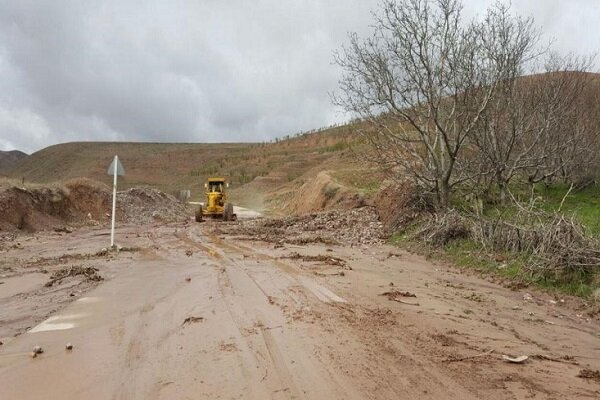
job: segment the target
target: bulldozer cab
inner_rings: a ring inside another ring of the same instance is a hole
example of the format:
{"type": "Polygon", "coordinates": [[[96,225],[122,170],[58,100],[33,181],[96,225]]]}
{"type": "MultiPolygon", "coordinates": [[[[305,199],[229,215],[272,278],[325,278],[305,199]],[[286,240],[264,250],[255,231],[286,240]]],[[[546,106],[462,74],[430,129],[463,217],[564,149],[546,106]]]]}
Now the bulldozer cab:
{"type": "Polygon", "coordinates": [[[224,192],[224,188],[229,186],[228,185],[224,179],[218,179],[212,178],[211,177],[205,185],[205,186],[207,193],[222,193],[224,192]]]}

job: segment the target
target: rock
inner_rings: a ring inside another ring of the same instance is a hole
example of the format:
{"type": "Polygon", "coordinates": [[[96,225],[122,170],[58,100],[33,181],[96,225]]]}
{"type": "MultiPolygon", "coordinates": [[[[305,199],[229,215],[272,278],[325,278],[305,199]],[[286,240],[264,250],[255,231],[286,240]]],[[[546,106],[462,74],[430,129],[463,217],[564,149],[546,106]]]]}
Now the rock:
{"type": "Polygon", "coordinates": [[[527,293],[523,295],[523,300],[528,301],[529,301],[533,300],[533,296],[532,298],[531,294],[527,293]]]}
{"type": "Polygon", "coordinates": [[[31,355],[32,358],[36,358],[38,354],[42,354],[43,352],[43,350],[41,346],[38,345],[34,346],[31,355]]]}
{"type": "Polygon", "coordinates": [[[73,349],[73,345],[69,342],[67,342],[65,346],[66,351],[67,350],[71,350],[73,349]]]}
{"type": "Polygon", "coordinates": [[[191,277],[187,277],[185,278],[186,282],[191,282],[191,277]]]}

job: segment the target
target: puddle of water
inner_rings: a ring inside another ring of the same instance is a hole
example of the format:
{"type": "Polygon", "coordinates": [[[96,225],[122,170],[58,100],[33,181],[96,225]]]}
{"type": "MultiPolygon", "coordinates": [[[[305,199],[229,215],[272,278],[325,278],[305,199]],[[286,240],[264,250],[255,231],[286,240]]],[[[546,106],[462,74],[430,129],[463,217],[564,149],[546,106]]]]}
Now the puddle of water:
{"type": "Polygon", "coordinates": [[[54,316],[50,317],[33,328],[27,333],[32,333],[50,331],[71,329],[77,326],[75,320],[83,318],[90,314],[70,314],[54,316]]]}
{"type": "Polygon", "coordinates": [[[322,286],[317,283],[305,278],[302,278],[302,282],[304,286],[308,289],[320,300],[326,303],[335,302],[344,303],[348,302],[328,289],[322,286]]]}
{"type": "Polygon", "coordinates": [[[47,275],[40,273],[31,273],[23,275],[9,278],[0,279],[4,283],[0,285],[0,298],[5,298],[13,296],[17,294],[32,291],[42,286],[48,279],[47,275]]]}
{"type": "Polygon", "coordinates": [[[75,301],[82,303],[96,303],[101,301],[101,298],[99,297],[83,297],[75,301]]]}

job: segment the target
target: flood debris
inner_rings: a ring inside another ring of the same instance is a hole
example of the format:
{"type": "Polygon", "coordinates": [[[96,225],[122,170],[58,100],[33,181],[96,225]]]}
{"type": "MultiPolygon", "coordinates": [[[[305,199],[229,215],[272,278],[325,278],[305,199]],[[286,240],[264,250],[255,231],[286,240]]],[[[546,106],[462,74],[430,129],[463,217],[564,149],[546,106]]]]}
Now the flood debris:
{"type": "Polygon", "coordinates": [[[184,326],[188,324],[202,322],[204,321],[204,317],[190,316],[188,317],[186,317],[181,325],[182,326],[184,326]]]}
{"type": "Polygon", "coordinates": [[[416,295],[412,293],[407,291],[391,290],[380,294],[380,296],[385,296],[389,299],[387,300],[398,302],[404,304],[417,306],[421,305],[418,303],[410,302],[402,300],[401,297],[412,297],[416,298],[416,295]]]}
{"type": "Polygon", "coordinates": [[[352,270],[352,268],[348,265],[346,261],[340,258],[326,255],[315,255],[317,256],[309,255],[302,255],[297,252],[294,252],[287,256],[283,256],[280,258],[295,259],[299,259],[306,262],[320,262],[326,264],[340,267],[347,270],[352,270]]]}
{"type": "Polygon", "coordinates": [[[452,357],[445,360],[443,361],[446,362],[458,362],[470,360],[479,358],[491,355],[494,351],[495,350],[491,349],[489,350],[475,355],[462,357],[452,357]]]}
{"type": "Polygon", "coordinates": [[[575,365],[579,365],[579,364],[575,359],[573,356],[569,356],[567,355],[560,357],[553,357],[545,355],[537,354],[533,355],[532,354],[529,358],[543,361],[549,361],[561,363],[565,363],[575,365]]]}
{"type": "Polygon", "coordinates": [[[98,282],[104,280],[104,278],[98,274],[99,269],[94,267],[76,266],[72,266],[70,267],[62,268],[52,273],[49,281],[44,285],[47,287],[52,287],[53,285],[62,283],[63,280],[69,277],[83,276],[86,281],[93,281],[98,282]]]}
{"type": "Polygon", "coordinates": [[[583,369],[578,373],[577,377],[579,377],[588,380],[592,380],[596,382],[600,382],[600,370],[583,369]]]}
{"type": "Polygon", "coordinates": [[[313,274],[320,277],[335,276],[345,276],[345,272],[343,270],[339,271],[330,273],[321,273],[323,272],[314,271],[313,274]]]}
{"type": "MultiPolygon", "coordinates": [[[[393,300],[398,297],[412,297],[416,298],[417,296],[414,294],[408,291],[391,290],[380,294],[380,296],[387,296],[389,300],[393,300]]],[[[393,283],[391,283],[390,286],[393,286],[393,283]]]]}
{"type": "Polygon", "coordinates": [[[299,216],[294,216],[285,218],[250,220],[241,221],[236,225],[224,228],[229,233],[245,235],[247,239],[275,243],[280,247],[285,243],[295,245],[303,245],[317,243],[333,246],[342,244],[359,245],[371,245],[383,243],[385,239],[383,227],[374,208],[370,207],[362,207],[357,209],[347,210],[333,210],[299,216]]]}

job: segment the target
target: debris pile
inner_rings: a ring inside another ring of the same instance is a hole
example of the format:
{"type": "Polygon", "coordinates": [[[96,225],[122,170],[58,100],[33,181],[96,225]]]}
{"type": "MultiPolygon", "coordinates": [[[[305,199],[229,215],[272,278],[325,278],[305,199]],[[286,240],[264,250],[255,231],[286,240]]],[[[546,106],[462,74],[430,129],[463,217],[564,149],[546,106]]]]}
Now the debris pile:
{"type": "Polygon", "coordinates": [[[69,277],[83,276],[86,281],[98,282],[103,280],[103,277],[98,274],[99,268],[80,266],[70,266],[72,267],[62,268],[52,273],[49,281],[44,285],[47,287],[51,287],[56,284],[61,284],[63,280],[69,277]]]}
{"type": "Polygon", "coordinates": [[[283,256],[282,258],[295,259],[299,259],[303,261],[310,262],[318,262],[329,265],[341,267],[343,269],[353,270],[348,265],[346,261],[341,258],[323,255],[315,255],[317,256],[309,255],[302,255],[297,252],[295,252],[287,256],[283,256]]]}
{"type": "Polygon", "coordinates": [[[592,380],[600,383],[600,370],[582,369],[578,374],[577,376],[584,379],[588,380],[592,380]]]}
{"type": "MultiPolygon", "coordinates": [[[[73,230],[68,226],[89,225],[108,225],[110,221],[112,191],[107,185],[87,179],[74,179],[60,186],[26,188],[10,187],[0,189],[0,231],[14,231],[19,230],[32,232],[40,230],[53,229],[59,233],[69,233],[73,230]]],[[[188,217],[185,207],[174,197],[151,188],[139,187],[120,192],[117,196],[117,220],[137,224],[151,223],[158,220],[164,222],[181,221],[188,217]]]]}
{"type": "Polygon", "coordinates": [[[136,187],[117,194],[117,204],[118,206],[117,215],[119,219],[127,223],[145,224],[158,221],[167,222],[171,222],[184,220],[188,218],[188,214],[184,205],[173,196],[151,188],[143,187],[136,187]]]}
{"type": "Polygon", "coordinates": [[[350,210],[333,210],[300,216],[277,219],[265,219],[241,221],[238,225],[230,227],[233,231],[228,233],[238,233],[249,236],[259,240],[277,243],[302,244],[312,243],[335,244],[366,245],[381,244],[385,238],[382,226],[373,207],[362,207],[350,210]]]}

